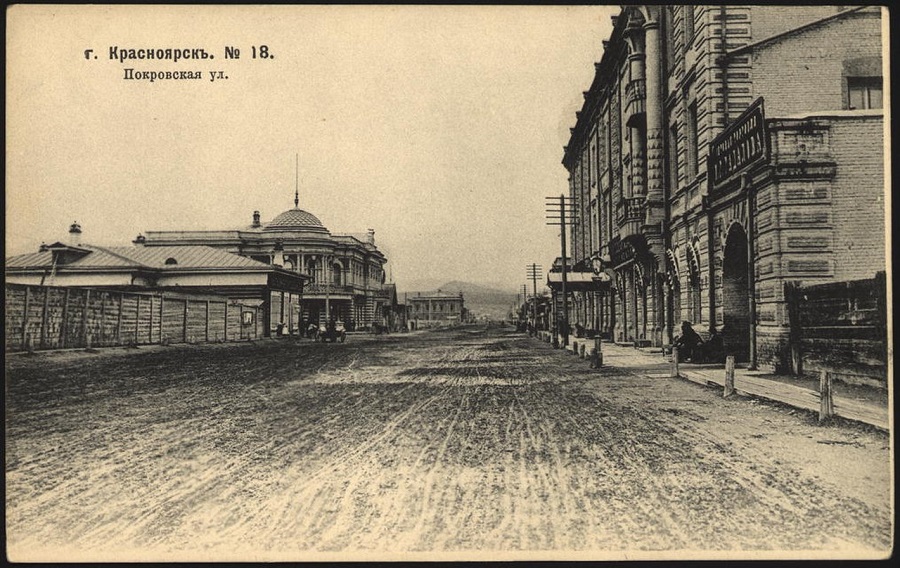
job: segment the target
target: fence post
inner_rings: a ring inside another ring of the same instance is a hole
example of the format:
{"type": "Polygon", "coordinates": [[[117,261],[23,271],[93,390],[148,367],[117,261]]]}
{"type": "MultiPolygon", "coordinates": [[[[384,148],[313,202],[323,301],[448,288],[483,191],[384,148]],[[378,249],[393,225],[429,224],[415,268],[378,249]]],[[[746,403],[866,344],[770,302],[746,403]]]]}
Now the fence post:
{"type": "Polygon", "coordinates": [[[601,348],[601,339],[599,335],[597,335],[594,340],[595,345],[591,352],[591,368],[598,368],[602,367],[603,362],[603,358],[601,348]]]}
{"type": "Polygon", "coordinates": [[[49,300],[51,288],[49,287],[44,287],[44,299],[42,309],[40,339],[40,344],[42,348],[47,348],[48,324],[48,316],[49,300]]]}
{"type": "Polygon", "coordinates": [[[105,312],[106,300],[109,295],[105,292],[101,292],[100,297],[101,304],[100,309],[100,346],[104,345],[105,341],[105,312]]]}
{"type": "MultiPolygon", "coordinates": [[[[188,343],[188,330],[189,308],[189,301],[186,297],[184,300],[184,306],[183,329],[183,342],[188,343]]],[[[193,340],[193,338],[190,339],[193,340]]]]}
{"type": "Polygon", "coordinates": [[[799,285],[795,282],[785,282],[785,295],[788,303],[787,307],[789,326],[789,351],[791,372],[796,375],[802,375],[803,371],[802,366],[802,355],[801,344],[802,340],[801,309],[800,302],[802,296],[800,292],[799,285]]]}
{"type": "Polygon", "coordinates": [[[672,348],[671,370],[670,375],[675,378],[679,377],[679,355],[677,346],[672,348]]]}
{"type": "Polygon", "coordinates": [[[90,346],[88,342],[88,313],[90,305],[90,295],[91,289],[86,289],[84,297],[84,304],[82,312],[82,320],[81,324],[82,330],[81,336],[84,343],[89,348],[90,346]]]}
{"type": "Polygon", "coordinates": [[[730,397],[734,392],[734,382],[735,360],[734,355],[729,355],[726,357],[725,368],[725,381],[723,397],[730,397]]]}
{"type": "Polygon", "coordinates": [[[820,371],[820,403],[819,422],[825,421],[834,415],[832,383],[832,374],[828,371],[824,369],[820,371]]]}
{"type": "MultiPolygon", "coordinates": [[[[141,296],[139,293],[136,297],[136,304],[135,308],[136,312],[135,322],[134,339],[134,343],[136,347],[139,343],[139,331],[141,315],[141,296]]],[[[151,316],[152,318],[152,311],[151,316]]]]}
{"type": "Polygon", "coordinates": [[[69,299],[70,291],[68,287],[64,291],[64,299],[60,330],[60,348],[66,348],[68,329],[68,321],[69,299]]]}
{"type": "Polygon", "coordinates": [[[28,319],[30,304],[30,293],[31,287],[26,285],[25,290],[24,309],[23,313],[22,332],[22,342],[23,346],[26,344],[28,336],[28,319]]]}
{"type": "Polygon", "coordinates": [[[25,333],[24,344],[26,350],[29,354],[33,354],[35,350],[34,346],[34,342],[32,337],[30,333],[25,333]]]}
{"type": "Polygon", "coordinates": [[[118,317],[117,319],[116,344],[120,345],[124,343],[122,336],[123,307],[124,305],[124,293],[119,293],[118,317]]]}

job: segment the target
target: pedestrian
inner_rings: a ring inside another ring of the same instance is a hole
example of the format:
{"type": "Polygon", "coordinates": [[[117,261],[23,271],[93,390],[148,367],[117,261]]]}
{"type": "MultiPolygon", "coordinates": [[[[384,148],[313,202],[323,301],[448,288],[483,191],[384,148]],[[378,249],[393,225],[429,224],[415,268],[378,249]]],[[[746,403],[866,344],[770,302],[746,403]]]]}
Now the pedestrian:
{"type": "Polygon", "coordinates": [[[681,326],[682,334],[673,342],[673,347],[677,348],[679,352],[679,359],[682,361],[698,362],[702,357],[701,349],[703,341],[699,334],[693,329],[691,323],[687,321],[683,321],[681,326]]]}

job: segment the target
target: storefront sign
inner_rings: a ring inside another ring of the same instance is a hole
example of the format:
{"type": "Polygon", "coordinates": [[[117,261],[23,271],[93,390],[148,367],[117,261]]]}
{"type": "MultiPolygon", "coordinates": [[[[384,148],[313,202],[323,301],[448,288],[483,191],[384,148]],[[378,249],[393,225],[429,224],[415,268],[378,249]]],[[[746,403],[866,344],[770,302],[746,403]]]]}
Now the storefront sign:
{"type": "Polygon", "coordinates": [[[719,184],[733,175],[744,170],[749,166],[767,158],[767,140],[763,102],[763,98],[759,98],[718,136],[712,142],[709,153],[710,175],[710,182],[713,186],[719,184]]]}

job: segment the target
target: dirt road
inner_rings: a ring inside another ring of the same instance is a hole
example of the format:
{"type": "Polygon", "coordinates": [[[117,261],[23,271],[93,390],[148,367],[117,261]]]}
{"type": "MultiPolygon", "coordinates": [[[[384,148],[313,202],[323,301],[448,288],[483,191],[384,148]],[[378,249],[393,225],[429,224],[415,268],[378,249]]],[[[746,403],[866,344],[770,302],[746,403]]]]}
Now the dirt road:
{"type": "Polygon", "coordinates": [[[403,335],[351,337],[347,343],[322,345],[285,340],[236,345],[183,346],[12,356],[7,359],[7,546],[10,559],[328,559],[333,552],[352,558],[464,558],[484,552],[491,558],[524,558],[541,551],[545,557],[612,558],[668,557],[688,550],[693,557],[759,554],[770,557],[876,557],[888,554],[892,540],[890,441],[888,435],[846,424],[819,427],[811,416],[757,401],[722,399],[718,392],[676,379],[648,377],[623,369],[590,370],[585,361],[508,330],[481,327],[403,335]]]}

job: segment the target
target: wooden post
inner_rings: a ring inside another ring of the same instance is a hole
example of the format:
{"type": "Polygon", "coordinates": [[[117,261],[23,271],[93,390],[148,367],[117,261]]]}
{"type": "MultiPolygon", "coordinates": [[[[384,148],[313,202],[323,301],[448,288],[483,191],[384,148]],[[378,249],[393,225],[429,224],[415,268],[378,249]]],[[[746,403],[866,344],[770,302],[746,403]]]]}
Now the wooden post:
{"type": "Polygon", "coordinates": [[[184,312],[183,323],[183,342],[188,342],[188,330],[189,308],[189,299],[184,299],[184,307],[183,314],[184,312]]]}
{"type": "Polygon", "coordinates": [[[600,335],[596,336],[594,341],[595,345],[591,352],[591,368],[598,368],[602,367],[602,361],[601,340],[600,335]]]}
{"type": "Polygon", "coordinates": [[[141,295],[137,293],[136,298],[136,314],[135,319],[134,342],[136,347],[139,343],[139,332],[141,312],[140,310],[141,306],[141,295]]]}
{"type": "Polygon", "coordinates": [[[82,314],[82,332],[81,336],[84,343],[89,349],[90,346],[89,342],[88,321],[88,316],[90,297],[90,288],[85,291],[83,311],[82,314]]]}
{"type": "Polygon", "coordinates": [[[676,378],[679,377],[679,355],[677,346],[672,348],[671,371],[671,376],[676,378]]]}
{"type": "Polygon", "coordinates": [[[228,304],[229,302],[227,298],[224,304],[224,340],[227,344],[228,340],[228,304]]]}
{"type": "Polygon", "coordinates": [[[826,370],[820,370],[820,403],[819,422],[826,421],[834,415],[832,383],[832,376],[830,372],[826,370]]]}
{"type": "Polygon", "coordinates": [[[206,302],[206,306],[205,321],[206,325],[205,334],[205,341],[208,343],[210,340],[210,302],[208,299],[206,302]]]}
{"type": "Polygon", "coordinates": [[[40,336],[40,343],[42,348],[46,347],[48,331],[47,329],[48,325],[48,313],[50,292],[51,288],[47,287],[44,287],[44,299],[42,308],[42,312],[40,336]]]}
{"type": "Polygon", "coordinates": [[[159,334],[159,341],[161,345],[164,340],[164,328],[163,324],[164,320],[164,296],[160,294],[159,313],[159,325],[160,329],[159,334]]]}
{"type": "Polygon", "coordinates": [[[100,315],[100,345],[103,346],[105,339],[105,306],[107,295],[105,292],[101,292],[100,297],[101,302],[100,315]]]}
{"type": "Polygon", "coordinates": [[[794,282],[787,282],[785,285],[785,296],[788,303],[787,307],[789,326],[789,347],[791,372],[796,375],[802,375],[803,371],[802,366],[802,351],[801,347],[802,343],[801,300],[802,296],[798,285],[794,282]]]}
{"type": "Polygon", "coordinates": [[[68,321],[68,316],[69,298],[70,292],[69,288],[65,288],[64,293],[63,311],[62,312],[60,338],[60,348],[65,348],[66,344],[68,321]]]}
{"type": "Polygon", "coordinates": [[[116,340],[116,344],[122,344],[122,326],[123,314],[122,314],[124,302],[124,294],[119,292],[119,306],[117,322],[116,340]]]}
{"type": "Polygon", "coordinates": [[[730,397],[734,392],[734,382],[735,360],[734,355],[727,355],[725,363],[725,383],[723,397],[730,397]]]}
{"type": "Polygon", "coordinates": [[[27,325],[28,321],[28,314],[30,306],[30,286],[25,286],[25,296],[23,316],[22,331],[22,343],[24,347],[27,343],[28,333],[27,325]]]}

